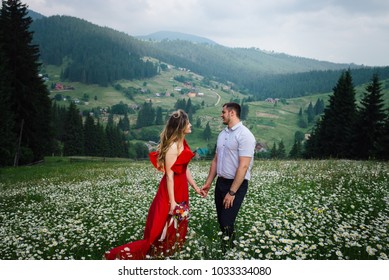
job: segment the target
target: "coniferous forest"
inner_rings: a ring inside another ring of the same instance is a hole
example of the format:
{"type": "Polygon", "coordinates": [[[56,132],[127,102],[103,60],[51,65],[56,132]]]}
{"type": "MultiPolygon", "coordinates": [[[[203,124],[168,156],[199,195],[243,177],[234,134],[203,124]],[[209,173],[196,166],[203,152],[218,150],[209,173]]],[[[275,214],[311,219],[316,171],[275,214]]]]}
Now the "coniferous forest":
{"type": "Polygon", "coordinates": [[[120,33],[107,28],[98,27],[83,20],[71,17],[54,16],[47,20],[37,20],[33,23],[34,39],[37,42],[46,42],[41,45],[41,59],[46,63],[61,66],[65,58],[67,65],[62,74],[62,78],[72,81],[77,81],[88,84],[98,84],[102,86],[107,86],[117,80],[124,79],[135,79],[151,77],[157,75],[157,65],[149,61],[143,61],[140,56],[141,48],[139,44],[135,40],[128,36],[124,36],[120,33]]]}
{"type": "MultiPolygon", "coordinates": [[[[312,67],[312,61],[303,59],[293,64],[290,57],[263,53],[258,57],[259,50],[253,49],[231,49],[216,45],[204,45],[181,41],[144,42],[114,30],[99,27],[80,19],[58,16],[33,21],[28,15],[27,6],[18,0],[2,1],[0,20],[0,166],[21,165],[40,161],[47,155],[146,158],[148,150],[144,142],[151,141],[158,142],[160,127],[164,122],[162,109],[147,101],[139,105],[137,122],[131,126],[127,115],[130,111],[126,104],[118,104],[103,112],[81,112],[73,102],[67,107],[61,107],[49,98],[49,91],[40,74],[41,63],[64,66],[61,79],[103,86],[113,85],[115,81],[150,78],[158,74],[162,65],[143,57],[152,57],[179,67],[187,67],[209,79],[234,82],[235,88],[248,97],[242,107],[242,116],[247,116],[249,108],[247,103],[271,96],[289,98],[334,90],[327,106],[320,100],[308,107],[308,123],[318,119],[307,142],[301,135],[296,135],[296,143],[288,154],[282,141],[271,150],[271,157],[280,158],[291,157],[320,158],[389,159],[389,111],[384,104],[381,80],[389,78],[389,67],[374,68],[339,65],[324,63],[320,66],[329,70],[306,70],[312,67]],[[258,69],[260,62],[274,68],[274,57],[278,60],[285,59],[289,61],[285,68],[294,68],[288,73],[266,73],[258,69]],[[355,84],[368,83],[362,100],[356,100],[355,84]],[[107,123],[101,123],[98,114],[104,114],[108,119],[107,123]],[[237,57],[242,57],[242,63],[233,64],[237,57]],[[296,65],[303,65],[299,70],[296,65]]],[[[198,108],[184,98],[171,107],[186,110],[192,122],[198,108]]],[[[208,123],[203,133],[206,140],[210,138],[210,128],[208,123]]]]}
{"type": "Polygon", "coordinates": [[[346,71],[340,77],[330,97],[329,105],[325,108],[323,116],[317,123],[309,139],[306,144],[305,156],[309,158],[331,158],[378,159],[389,159],[389,108],[384,109],[384,102],[382,92],[382,87],[378,75],[374,74],[370,82],[365,90],[364,96],[360,103],[360,107],[356,105],[355,91],[350,71],[346,71]]]}

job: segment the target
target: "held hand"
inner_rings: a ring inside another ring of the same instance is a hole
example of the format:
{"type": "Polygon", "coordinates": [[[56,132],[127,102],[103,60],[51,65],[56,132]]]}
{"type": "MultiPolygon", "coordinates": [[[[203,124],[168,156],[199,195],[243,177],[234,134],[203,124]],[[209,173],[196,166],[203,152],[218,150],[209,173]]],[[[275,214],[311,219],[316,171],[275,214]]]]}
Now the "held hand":
{"type": "Polygon", "coordinates": [[[231,196],[228,192],[224,198],[223,203],[225,209],[231,208],[233,206],[233,202],[235,198],[235,196],[231,196]]]}
{"type": "Polygon", "coordinates": [[[204,198],[207,196],[210,188],[210,185],[204,185],[201,189],[201,196],[204,198]]]}
{"type": "Polygon", "coordinates": [[[174,201],[175,202],[171,202],[170,205],[169,215],[173,215],[173,213],[175,209],[178,204],[174,201]]]}
{"type": "Polygon", "coordinates": [[[201,196],[202,196],[202,192],[200,188],[196,186],[195,185],[194,189],[197,194],[201,196]]]}

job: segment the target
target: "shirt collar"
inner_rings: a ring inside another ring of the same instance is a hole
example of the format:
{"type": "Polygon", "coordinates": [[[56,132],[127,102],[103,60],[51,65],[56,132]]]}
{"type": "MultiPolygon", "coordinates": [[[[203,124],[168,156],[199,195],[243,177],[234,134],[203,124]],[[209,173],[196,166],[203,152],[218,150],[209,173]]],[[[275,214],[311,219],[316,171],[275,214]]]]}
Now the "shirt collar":
{"type": "Polygon", "coordinates": [[[227,131],[233,131],[237,129],[239,127],[243,125],[241,120],[240,122],[239,122],[231,128],[228,128],[228,126],[224,129],[227,131]]]}

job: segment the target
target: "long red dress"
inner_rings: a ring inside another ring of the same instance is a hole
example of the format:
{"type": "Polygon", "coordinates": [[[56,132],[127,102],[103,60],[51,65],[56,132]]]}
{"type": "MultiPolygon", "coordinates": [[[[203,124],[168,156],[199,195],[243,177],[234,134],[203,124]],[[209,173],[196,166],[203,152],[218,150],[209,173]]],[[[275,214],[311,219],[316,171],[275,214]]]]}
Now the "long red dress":
{"type": "MultiPolygon", "coordinates": [[[[151,257],[162,257],[170,255],[180,248],[185,241],[188,224],[188,220],[186,219],[177,223],[171,221],[172,217],[169,214],[169,199],[167,187],[166,173],[161,180],[155,197],[149,209],[143,239],[132,242],[116,247],[105,253],[105,259],[131,259],[136,260],[145,259],[148,254],[151,257]],[[166,225],[168,230],[162,234],[166,225]]],[[[189,207],[189,202],[188,185],[186,173],[187,167],[194,154],[190,149],[185,140],[184,143],[184,149],[179,155],[171,168],[174,173],[174,193],[176,202],[181,204],[184,200],[189,207]]],[[[157,166],[157,152],[151,152],[149,155],[151,161],[156,168],[157,166]]]]}

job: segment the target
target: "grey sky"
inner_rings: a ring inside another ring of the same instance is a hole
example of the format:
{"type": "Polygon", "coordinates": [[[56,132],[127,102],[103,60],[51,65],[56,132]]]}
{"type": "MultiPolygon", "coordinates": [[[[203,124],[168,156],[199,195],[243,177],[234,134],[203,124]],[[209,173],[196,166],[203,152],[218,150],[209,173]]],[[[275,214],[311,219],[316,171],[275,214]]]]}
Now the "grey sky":
{"type": "Polygon", "coordinates": [[[205,37],[225,46],[234,47],[255,47],[264,50],[286,53],[292,55],[342,63],[353,63],[374,66],[389,66],[389,1],[385,0],[27,0],[23,1],[29,8],[46,16],[55,15],[69,15],[84,19],[101,26],[106,26],[133,35],[144,35],[163,30],[180,32],[205,37]]]}

